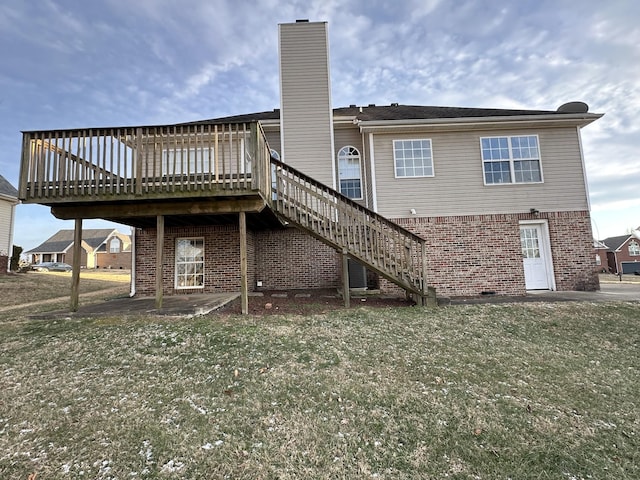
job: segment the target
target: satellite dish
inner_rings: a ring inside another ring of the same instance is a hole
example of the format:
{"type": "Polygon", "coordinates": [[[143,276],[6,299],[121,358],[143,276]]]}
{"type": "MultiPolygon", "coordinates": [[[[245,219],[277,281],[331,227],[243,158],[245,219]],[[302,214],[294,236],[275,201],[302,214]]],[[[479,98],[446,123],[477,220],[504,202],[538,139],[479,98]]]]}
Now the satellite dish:
{"type": "Polygon", "coordinates": [[[587,104],[583,102],[577,101],[569,102],[564,104],[557,108],[557,112],[562,113],[572,113],[576,114],[581,113],[587,113],[589,108],[587,104]]]}

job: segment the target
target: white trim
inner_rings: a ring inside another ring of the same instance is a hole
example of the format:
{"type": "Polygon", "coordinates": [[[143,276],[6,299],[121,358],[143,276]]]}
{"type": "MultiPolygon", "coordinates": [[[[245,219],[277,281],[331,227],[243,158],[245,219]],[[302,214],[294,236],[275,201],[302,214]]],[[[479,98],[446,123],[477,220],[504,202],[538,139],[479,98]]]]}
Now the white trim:
{"type": "Polygon", "coordinates": [[[280,148],[281,152],[280,159],[283,163],[286,163],[285,155],[284,134],[284,108],[283,85],[282,58],[282,30],[283,24],[278,24],[278,55],[279,77],[279,85],[280,105],[279,118],[280,140],[280,148]]]}
{"type": "Polygon", "coordinates": [[[376,172],[375,165],[374,142],[374,133],[368,133],[369,141],[369,145],[371,176],[371,187],[373,208],[371,209],[378,214],[377,197],[377,191],[376,172]]]}
{"type": "Polygon", "coordinates": [[[174,260],[174,288],[177,290],[203,290],[205,286],[205,250],[204,252],[205,244],[205,238],[201,236],[199,237],[175,237],[174,260]],[[203,280],[202,285],[192,286],[178,286],[178,270],[177,266],[178,250],[177,245],[180,240],[187,240],[202,241],[203,257],[202,261],[203,271],[203,280]]]}
{"type": "Polygon", "coordinates": [[[404,128],[409,126],[416,127],[439,127],[468,125],[474,127],[500,124],[501,127],[522,125],[524,123],[535,125],[545,123],[557,124],[576,123],[580,126],[585,126],[602,117],[605,114],[556,114],[534,115],[510,116],[478,117],[423,119],[389,120],[382,120],[360,121],[360,127],[365,131],[369,131],[373,129],[380,129],[382,130],[404,128]]]}
{"type": "Polygon", "coordinates": [[[576,126],[576,128],[578,139],[579,151],[581,162],[586,197],[587,205],[587,209],[590,213],[591,209],[591,206],[586,168],[584,157],[582,141],[581,136],[580,126],[576,126]]]}
{"type": "Polygon", "coordinates": [[[518,239],[520,239],[520,226],[540,226],[542,233],[542,238],[539,240],[541,244],[541,249],[544,254],[549,290],[556,291],[556,286],[554,269],[548,223],[547,219],[543,219],[539,220],[519,220],[518,232],[519,234],[518,239]]]}
{"type": "MultiPolygon", "coordinates": [[[[352,145],[346,145],[341,147],[339,151],[337,156],[338,178],[338,191],[342,194],[346,196],[344,192],[342,192],[341,183],[343,179],[340,175],[340,153],[345,149],[352,149],[357,152],[358,168],[358,175],[357,179],[360,181],[360,197],[348,197],[352,200],[363,200],[364,198],[362,159],[362,155],[358,149],[358,148],[352,145]]],[[[347,155],[347,159],[354,159],[355,156],[347,155]]],[[[345,180],[355,180],[356,178],[345,178],[345,180]]]]}
{"type": "Polygon", "coordinates": [[[421,178],[430,178],[435,177],[435,166],[433,150],[433,144],[432,139],[428,138],[416,138],[414,139],[398,139],[392,140],[392,149],[394,174],[394,178],[398,179],[421,178]],[[395,148],[396,142],[411,142],[414,141],[428,141],[429,145],[432,175],[406,175],[398,176],[397,171],[396,150],[395,148]]]}
{"type": "MultiPolygon", "coordinates": [[[[325,24],[325,34],[326,38],[325,42],[326,50],[328,94],[328,102],[329,112],[328,110],[330,133],[330,139],[331,165],[336,165],[335,150],[335,141],[334,134],[333,115],[332,98],[331,77],[329,35],[328,28],[329,30],[328,22],[318,22],[325,24]]],[[[337,191],[337,180],[336,169],[333,167],[332,172],[333,189],[337,191]]]]}

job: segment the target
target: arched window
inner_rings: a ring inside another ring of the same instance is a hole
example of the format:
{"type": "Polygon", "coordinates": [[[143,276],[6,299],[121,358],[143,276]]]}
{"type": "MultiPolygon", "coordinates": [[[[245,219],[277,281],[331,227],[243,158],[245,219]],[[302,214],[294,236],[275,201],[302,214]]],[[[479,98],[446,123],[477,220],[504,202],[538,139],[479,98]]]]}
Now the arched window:
{"type": "Polygon", "coordinates": [[[112,253],[120,253],[120,248],[121,242],[120,244],[120,239],[116,238],[112,238],[109,243],[109,252],[112,253]]]}
{"type": "Polygon", "coordinates": [[[339,184],[340,192],[344,195],[352,199],[359,200],[363,198],[362,190],[361,171],[361,159],[359,151],[354,146],[344,146],[338,153],[338,164],[339,184]]]}
{"type": "Polygon", "coordinates": [[[629,243],[628,247],[629,255],[632,256],[640,256],[640,245],[637,241],[633,240],[629,243]]]}
{"type": "Polygon", "coordinates": [[[280,160],[280,156],[278,152],[276,150],[272,149],[271,148],[270,153],[271,157],[275,159],[276,160],[280,160]]]}

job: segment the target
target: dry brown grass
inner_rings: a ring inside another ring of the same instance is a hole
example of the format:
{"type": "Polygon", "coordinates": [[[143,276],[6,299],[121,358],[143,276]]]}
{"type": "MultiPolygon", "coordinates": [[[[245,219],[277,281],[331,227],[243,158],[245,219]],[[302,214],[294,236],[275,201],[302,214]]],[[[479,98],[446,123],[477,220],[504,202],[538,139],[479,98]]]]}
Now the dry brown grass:
{"type": "Polygon", "coordinates": [[[36,472],[39,478],[248,478],[364,478],[551,479],[640,478],[638,399],[640,307],[632,303],[538,303],[515,305],[468,305],[435,309],[407,308],[383,309],[358,308],[308,316],[289,315],[264,317],[212,316],[183,321],[150,317],[73,318],[51,321],[33,320],[0,327],[0,478],[24,478],[36,472]]]}

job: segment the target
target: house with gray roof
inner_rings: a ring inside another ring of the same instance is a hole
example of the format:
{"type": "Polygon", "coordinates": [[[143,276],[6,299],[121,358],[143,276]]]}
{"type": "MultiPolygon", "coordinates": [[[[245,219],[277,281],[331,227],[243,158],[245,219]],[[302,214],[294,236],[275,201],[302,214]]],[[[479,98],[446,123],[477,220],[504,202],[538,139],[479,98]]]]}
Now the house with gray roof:
{"type": "Polygon", "coordinates": [[[175,124],[74,129],[24,132],[21,196],[24,202],[48,205],[56,218],[77,220],[101,218],[133,227],[133,294],[155,295],[159,306],[163,295],[233,291],[240,291],[245,313],[248,291],[341,287],[347,300],[350,286],[412,295],[420,304],[432,300],[433,291],[446,297],[489,294],[522,295],[528,290],[591,290],[599,288],[581,141],[582,129],[601,117],[582,102],[570,102],[547,109],[506,109],[411,105],[396,103],[352,105],[334,108],[331,95],[327,23],[302,21],[278,25],[280,80],[279,107],[272,110],[175,124]]]}
{"type": "Polygon", "coordinates": [[[15,215],[15,208],[19,202],[18,197],[18,192],[4,177],[0,175],[0,272],[5,272],[9,270],[10,264],[9,259],[12,255],[13,245],[14,223],[15,215]]]}
{"type": "MultiPolygon", "coordinates": [[[[129,235],[123,234],[114,229],[83,229],[82,234],[81,267],[86,268],[108,268],[127,269],[131,268],[131,241],[129,235]]],[[[61,262],[73,264],[74,229],[65,229],[57,232],[51,237],[38,246],[25,252],[31,259],[31,263],[50,262],[61,262]]]]}
{"type": "Polygon", "coordinates": [[[627,234],[606,238],[603,242],[608,248],[607,255],[608,263],[611,273],[622,274],[640,274],[640,238],[633,234],[627,234]]]}

